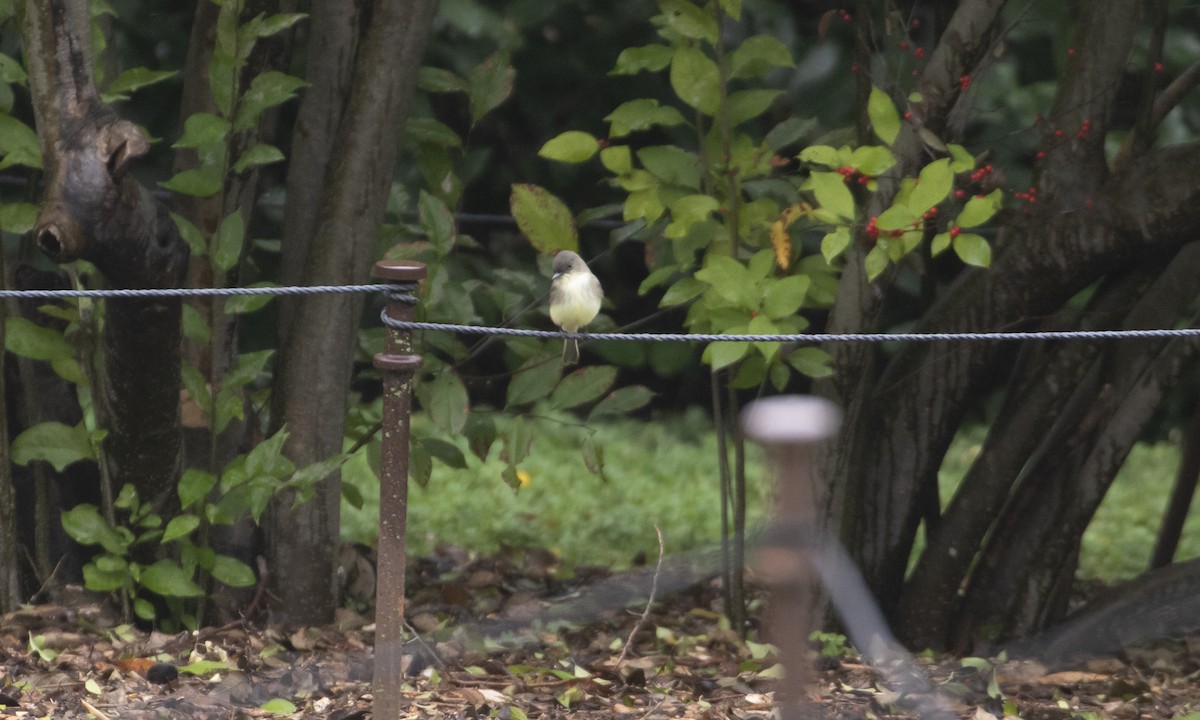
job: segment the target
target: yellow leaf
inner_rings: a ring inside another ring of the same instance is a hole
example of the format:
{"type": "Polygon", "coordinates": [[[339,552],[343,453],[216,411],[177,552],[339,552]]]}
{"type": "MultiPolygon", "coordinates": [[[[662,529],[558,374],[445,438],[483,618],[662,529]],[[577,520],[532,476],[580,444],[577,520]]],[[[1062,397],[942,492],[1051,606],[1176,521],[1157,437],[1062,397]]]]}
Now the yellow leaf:
{"type": "Polygon", "coordinates": [[[782,210],[778,219],[771,224],[770,231],[771,240],[774,248],[777,265],[782,269],[786,270],[790,266],[791,243],[787,228],[798,219],[811,212],[811,206],[806,203],[799,203],[788,207],[782,210]]]}
{"type": "Polygon", "coordinates": [[[526,470],[518,469],[516,473],[519,485],[519,488],[527,488],[532,482],[532,476],[526,470]]]}

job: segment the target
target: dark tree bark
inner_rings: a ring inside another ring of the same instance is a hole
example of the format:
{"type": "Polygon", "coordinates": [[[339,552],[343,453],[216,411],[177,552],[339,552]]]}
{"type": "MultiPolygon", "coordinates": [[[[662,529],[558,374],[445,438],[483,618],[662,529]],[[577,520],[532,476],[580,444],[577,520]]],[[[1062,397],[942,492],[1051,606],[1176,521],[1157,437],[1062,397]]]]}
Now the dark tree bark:
{"type": "MultiPolygon", "coordinates": [[[[313,48],[308,75],[313,86],[305,93],[291,153],[302,161],[289,175],[287,215],[297,213],[284,238],[284,282],[306,284],[366,282],[388,192],[393,177],[397,146],[436,7],[436,0],[377,0],[356,6],[358,17],[337,0],[313,2],[313,48]]],[[[300,466],[341,452],[346,398],[362,301],[358,296],[330,295],[300,297],[285,304],[273,402],[272,421],[290,432],[285,452],[300,466]]],[[[289,492],[276,499],[268,528],[275,594],[287,600],[277,619],[288,624],[327,623],[333,616],[336,550],[338,546],[340,487],[336,474],[320,482],[314,500],[295,508],[289,492]]]]}
{"type": "MultiPolygon", "coordinates": [[[[6,380],[6,353],[0,351],[0,615],[16,608],[23,600],[18,560],[20,541],[17,532],[17,510],[11,470],[12,466],[9,450],[8,418],[9,414],[6,380]]],[[[7,314],[7,303],[0,303],[0,337],[4,337],[7,314]]],[[[3,259],[0,255],[0,277],[4,276],[3,259]]]]}
{"type": "MultiPolygon", "coordinates": [[[[148,151],[148,143],[139,129],[98,100],[92,73],[87,4],[82,0],[44,0],[26,5],[24,39],[36,120],[48,184],[34,231],[37,245],[57,263],[83,258],[95,264],[113,288],[175,287],[182,281],[189,254],[164,206],[127,173],[132,163],[148,151]]],[[[105,377],[99,392],[106,422],[105,460],[116,485],[132,482],[144,500],[162,508],[172,505],[180,463],[178,400],[179,384],[180,303],[177,299],[120,299],[107,302],[104,333],[105,377]]]]}
{"type": "MultiPolygon", "coordinates": [[[[981,627],[997,627],[1003,637],[1030,632],[1059,617],[1076,562],[1080,535],[1145,421],[1194,354],[1193,342],[1063,345],[1026,349],[1012,368],[1013,346],[987,342],[909,344],[886,358],[870,347],[832,345],[839,373],[820,388],[847,411],[843,433],[824,456],[825,505],[899,632],[921,648],[979,637],[981,627]],[[926,510],[936,507],[937,470],[963,419],[1008,377],[1005,402],[982,454],[931,534],[930,543],[906,585],[905,574],[917,529],[926,510]],[[947,628],[947,608],[959,608],[958,629],[947,628]]],[[[964,271],[918,322],[923,331],[984,331],[1043,327],[1077,293],[1107,276],[1111,279],[1092,307],[1103,327],[1169,326],[1181,319],[1184,301],[1194,296],[1169,278],[1195,277],[1194,252],[1177,252],[1200,228],[1199,144],[1146,152],[1141,144],[1110,171],[1104,148],[1116,91],[1125,73],[1133,38],[1141,29],[1141,4],[1104,0],[1076,5],[1072,59],[1063,69],[1052,111],[1039,129],[1047,151],[1035,177],[1039,202],[1003,221],[992,268],[964,271]],[[1156,270],[1174,256],[1172,263],[1153,284],[1156,270]],[[1144,305],[1129,313],[1140,296],[1144,305]]],[[[910,106],[917,133],[906,129],[895,147],[901,174],[912,175],[929,158],[928,133],[941,136],[957,103],[960,76],[971,74],[993,34],[1002,2],[960,2],[917,86],[923,100],[910,106]]],[[[849,258],[831,321],[831,331],[875,330],[890,290],[887,277],[874,288],[866,283],[861,261],[869,247],[864,241],[849,258]]],[[[1065,314],[1051,324],[1068,328],[1075,323],[1065,314]]]]}

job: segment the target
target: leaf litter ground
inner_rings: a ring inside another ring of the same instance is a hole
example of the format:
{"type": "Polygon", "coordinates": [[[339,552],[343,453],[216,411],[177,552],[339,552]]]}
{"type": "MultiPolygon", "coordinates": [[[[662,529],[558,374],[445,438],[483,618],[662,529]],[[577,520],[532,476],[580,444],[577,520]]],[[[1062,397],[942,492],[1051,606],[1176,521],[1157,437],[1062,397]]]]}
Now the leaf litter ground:
{"type": "MultiPolygon", "coordinates": [[[[738,718],[750,720],[774,718],[781,671],[769,645],[741,642],[722,620],[720,590],[708,571],[712,558],[669,559],[658,580],[665,593],[639,625],[654,570],[645,567],[621,574],[580,568],[568,582],[556,578],[551,554],[534,551],[479,558],[452,549],[416,562],[410,580],[411,664],[402,684],[406,718],[738,718]],[[636,627],[634,643],[621,659],[622,644],[636,627]]],[[[322,718],[342,720],[371,717],[372,626],[351,610],[340,611],[336,625],[285,632],[243,621],[176,635],[144,631],[115,623],[101,605],[43,606],[28,607],[0,618],[0,718],[322,718]]],[[[923,658],[919,661],[934,683],[945,717],[979,720],[1017,715],[1028,720],[1124,720],[1184,717],[1200,710],[1200,646],[1183,641],[1049,669],[1031,661],[996,661],[923,658]]],[[[881,675],[850,652],[823,658],[813,646],[813,674],[802,713],[811,718],[914,718],[913,702],[890,691],[881,675]]]]}

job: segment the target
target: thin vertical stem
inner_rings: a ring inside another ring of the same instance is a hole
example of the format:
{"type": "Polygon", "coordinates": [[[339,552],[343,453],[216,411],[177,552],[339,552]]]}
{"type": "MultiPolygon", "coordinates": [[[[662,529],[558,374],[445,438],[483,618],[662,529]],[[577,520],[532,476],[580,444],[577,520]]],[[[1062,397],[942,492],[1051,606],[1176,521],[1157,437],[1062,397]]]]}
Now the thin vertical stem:
{"type": "Polygon", "coordinates": [[[729,531],[730,517],[729,507],[730,489],[730,469],[727,451],[727,429],[722,408],[721,393],[721,384],[719,380],[719,371],[714,370],[710,375],[713,410],[713,421],[716,435],[718,458],[721,534],[721,557],[722,595],[727,617],[733,622],[733,607],[731,581],[730,535],[729,531]]]}
{"type": "Polygon", "coordinates": [[[744,637],[747,629],[745,620],[746,600],[744,580],[745,576],[746,493],[745,472],[745,437],[741,425],[737,421],[739,410],[736,390],[727,382],[727,411],[733,443],[734,463],[732,504],[733,512],[733,537],[731,597],[735,612],[730,619],[739,635],[744,637]]]}

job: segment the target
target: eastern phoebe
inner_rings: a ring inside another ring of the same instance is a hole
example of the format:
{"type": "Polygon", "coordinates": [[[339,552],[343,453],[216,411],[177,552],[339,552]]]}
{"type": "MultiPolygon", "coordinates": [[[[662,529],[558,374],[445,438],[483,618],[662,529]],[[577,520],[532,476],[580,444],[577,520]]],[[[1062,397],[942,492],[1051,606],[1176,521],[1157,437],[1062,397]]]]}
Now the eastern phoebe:
{"type": "MultiPolygon", "coordinates": [[[[557,253],[553,261],[549,311],[551,320],[565,332],[577,332],[593,320],[600,310],[603,293],[600,283],[582,258],[575,252],[564,250],[557,253]]],[[[562,360],[564,365],[573,365],[579,361],[579,349],[576,339],[567,338],[564,342],[562,360]]]]}

